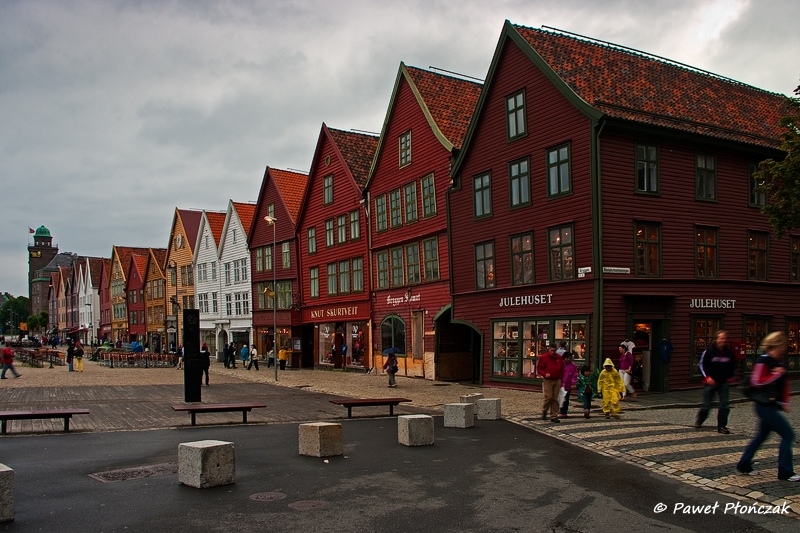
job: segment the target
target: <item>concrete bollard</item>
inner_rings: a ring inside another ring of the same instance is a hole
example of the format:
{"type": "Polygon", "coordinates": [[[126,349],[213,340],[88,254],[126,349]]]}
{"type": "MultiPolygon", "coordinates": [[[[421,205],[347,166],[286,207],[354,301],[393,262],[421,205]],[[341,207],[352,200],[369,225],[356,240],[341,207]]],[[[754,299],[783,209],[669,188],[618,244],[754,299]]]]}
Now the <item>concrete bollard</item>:
{"type": "Polygon", "coordinates": [[[477,410],[477,418],[480,420],[497,420],[501,419],[501,398],[489,398],[487,399],[480,399],[476,402],[477,410]]]}
{"type": "Polygon", "coordinates": [[[446,427],[465,428],[474,426],[474,420],[475,416],[474,412],[475,408],[475,403],[465,402],[467,403],[456,403],[446,404],[444,407],[444,426],[446,427]]]}
{"type": "Polygon", "coordinates": [[[179,464],[178,474],[180,483],[197,488],[206,488],[235,483],[235,459],[233,443],[215,440],[205,440],[179,444],[178,460],[179,464]]]}
{"type": "Polygon", "coordinates": [[[419,414],[417,415],[404,415],[398,416],[398,442],[406,446],[422,446],[434,444],[434,421],[432,416],[419,414]]]}
{"type": "Polygon", "coordinates": [[[4,464],[0,464],[0,522],[8,522],[14,520],[14,494],[13,490],[14,480],[14,470],[4,464]]]}
{"type": "Polygon", "coordinates": [[[320,422],[318,423],[312,423],[300,424],[298,429],[299,443],[299,454],[314,457],[323,457],[343,455],[343,436],[341,424],[335,423],[330,423],[320,422]]]}

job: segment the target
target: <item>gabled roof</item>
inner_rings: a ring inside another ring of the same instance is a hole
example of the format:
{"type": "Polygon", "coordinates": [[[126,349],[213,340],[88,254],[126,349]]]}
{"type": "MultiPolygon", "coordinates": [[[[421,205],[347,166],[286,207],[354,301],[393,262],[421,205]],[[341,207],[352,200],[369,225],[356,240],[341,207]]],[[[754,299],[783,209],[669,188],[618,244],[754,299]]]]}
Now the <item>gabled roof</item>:
{"type": "Polygon", "coordinates": [[[232,204],[238,215],[243,228],[246,233],[245,238],[247,238],[252,227],[252,223],[256,208],[256,204],[250,203],[232,202],[232,204]]]}
{"type": "Polygon", "coordinates": [[[119,259],[122,273],[126,282],[130,260],[132,254],[145,255],[148,253],[148,248],[130,247],[112,246],[112,259],[115,253],[119,259]]]}
{"type": "Polygon", "coordinates": [[[205,211],[207,222],[208,220],[208,225],[215,242],[215,246],[219,245],[225,221],[226,213],[224,212],[205,211]]]}
{"type": "Polygon", "coordinates": [[[194,247],[196,243],[197,235],[202,214],[202,211],[182,209],[178,209],[186,236],[186,240],[190,247],[190,251],[194,253],[194,247]]]}
{"type": "Polygon", "coordinates": [[[91,278],[92,288],[99,288],[102,274],[102,267],[104,259],[100,258],[90,257],[89,259],[88,257],[91,278]]]}
{"type": "Polygon", "coordinates": [[[582,100],[609,117],[771,148],[780,147],[779,120],[787,112],[784,95],[772,93],[726,78],[665,59],[614,45],[545,30],[513,25],[513,29],[582,100]]]}
{"type": "Polygon", "coordinates": [[[271,168],[268,167],[268,172],[272,177],[279,193],[282,197],[293,222],[297,221],[297,216],[299,212],[303,196],[308,183],[308,175],[296,172],[271,168]]]}
{"type": "MultiPolygon", "coordinates": [[[[140,280],[144,281],[146,272],[146,265],[149,254],[142,254],[132,253],[131,258],[130,268],[136,268],[139,274],[140,280]]],[[[128,275],[127,279],[131,278],[128,275]]]]}
{"type": "Polygon", "coordinates": [[[71,266],[77,258],[77,254],[69,252],[63,252],[56,254],[44,268],[40,269],[40,271],[55,271],[60,267],[67,266],[71,266]]]}
{"type": "Polygon", "coordinates": [[[334,143],[348,167],[353,178],[359,188],[363,191],[368,179],[369,173],[379,138],[373,135],[344,131],[331,128],[327,128],[334,143]]]}

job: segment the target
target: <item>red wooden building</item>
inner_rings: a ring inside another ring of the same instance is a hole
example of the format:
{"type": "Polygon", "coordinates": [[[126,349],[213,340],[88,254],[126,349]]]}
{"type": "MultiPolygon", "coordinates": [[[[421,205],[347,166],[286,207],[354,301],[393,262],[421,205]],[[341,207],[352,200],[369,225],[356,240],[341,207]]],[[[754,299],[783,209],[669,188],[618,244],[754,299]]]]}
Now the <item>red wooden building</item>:
{"type": "Polygon", "coordinates": [[[111,333],[112,333],[111,316],[110,284],[111,270],[111,258],[103,258],[102,263],[101,276],[101,280],[99,288],[100,312],[99,331],[99,342],[101,343],[107,340],[112,340],[111,333]]]}
{"type": "Polygon", "coordinates": [[[366,213],[362,200],[363,190],[367,180],[378,140],[377,136],[330,129],[323,122],[310,169],[308,184],[302,201],[297,223],[302,285],[302,331],[301,338],[303,366],[316,365],[340,367],[363,357],[370,358],[370,276],[366,213]]]}
{"type": "Polygon", "coordinates": [[[128,323],[128,335],[129,341],[136,341],[143,345],[147,342],[146,337],[146,329],[144,283],[145,283],[147,263],[150,252],[146,254],[131,253],[126,275],[126,284],[128,323]]]}
{"type": "Polygon", "coordinates": [[[479,368],[470,348],[473,331],[470,327],[451,323],[447,226],[445,196],[450,184],[449,173],[452,155],[460,148],[481,89],[482,84],[409,66],[401,63],[397,75],[374,160],[365,190],[370,213],[370,243],[373,297],[372,320],[380,334],[376,341],[379,353],[389,348],[400,348],[400,374],[435,379],[477,379],[479,368]]]}
{"type": "MultiPolygon", "coordinates": [[[[260,354],[267,354],[277,342],[278,350],[292,348],[292,338],[300,338],[301,315],[300,310],[299,258],[296,231],[296,223],[309,177],[305,174],[266,167],[251,226],[248,230],[253,291],[252,311],[253,317],[254,341],[260,354]],[[264,217],[275,218],[275,225],[270,224],[264,217]],[[275,326],[279,335],[275,339],[275,326]],[[273,307],[277,299],[277,308],[273,307]]],[[[299,357],[289,363],[295,366],[302,366],[299,357]]],[[[309,353],[306,366],[313,366],[309,353]]]]}
{"type": "Polygon", "coordinates": [[[749,363],[753,362],[759,340],[770,330],[785,330],[794,338],[788,367],[797,372],[798,310],[793,306],[800,282],[800,234],[774,240],[767,219],[758,211],[765,199],[753,191],[752,170],[764,157],[781,157],[778,122],[785,110],[783,97],[649,54],[561,32],[534,29],[505,23],[463,148],[452,168],[453,186],[448,195],[454,318],[473,326],[483,337],[476,350],[483,358],[483,383],[524,389],[538,383],[534,377],[537,358],[548,342],[565,343],[581,365],[618,357],[618,345],[627,338],[634,340],[644,363],[643,383],[655,391],[700,386],[696,359],[722,327],[745,345],[749,363]]]}

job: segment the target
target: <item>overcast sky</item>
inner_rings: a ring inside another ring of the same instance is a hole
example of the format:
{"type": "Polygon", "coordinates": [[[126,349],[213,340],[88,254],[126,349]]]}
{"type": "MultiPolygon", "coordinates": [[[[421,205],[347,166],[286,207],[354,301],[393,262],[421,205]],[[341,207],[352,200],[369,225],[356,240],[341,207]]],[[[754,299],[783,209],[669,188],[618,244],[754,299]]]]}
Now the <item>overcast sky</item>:
{"type": "Polygon", "coordinates": [[[296,1],[126,0],[69,1],[1,0],[0,17],[0,291],[27,296],[27,260],[28,228],[48,227],[61,251],[109,257],[112,245],[166,247],[174,206],[223,211],[229,199],[255,202],[266,165],[308,171],[322,121],[335,128],[380,131],[400,61],[423,68],[434,66],[484,79],[505,19],[530,27],[550,26],[654,53],[788,96],[799,83],[800,3],[796,0],[610,0],[296,1]]]}

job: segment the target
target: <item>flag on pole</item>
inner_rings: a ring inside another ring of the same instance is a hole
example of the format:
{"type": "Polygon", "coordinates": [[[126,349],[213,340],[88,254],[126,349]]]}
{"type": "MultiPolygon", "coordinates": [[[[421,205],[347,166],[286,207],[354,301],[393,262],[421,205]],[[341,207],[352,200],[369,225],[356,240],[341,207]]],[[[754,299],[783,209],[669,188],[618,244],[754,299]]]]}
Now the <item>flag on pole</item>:
{"type": "Polygon", "coordinates": [[[29,227],[29,233],[35,233],[35,229],[34,231],[33,229],[29,227]]]}

